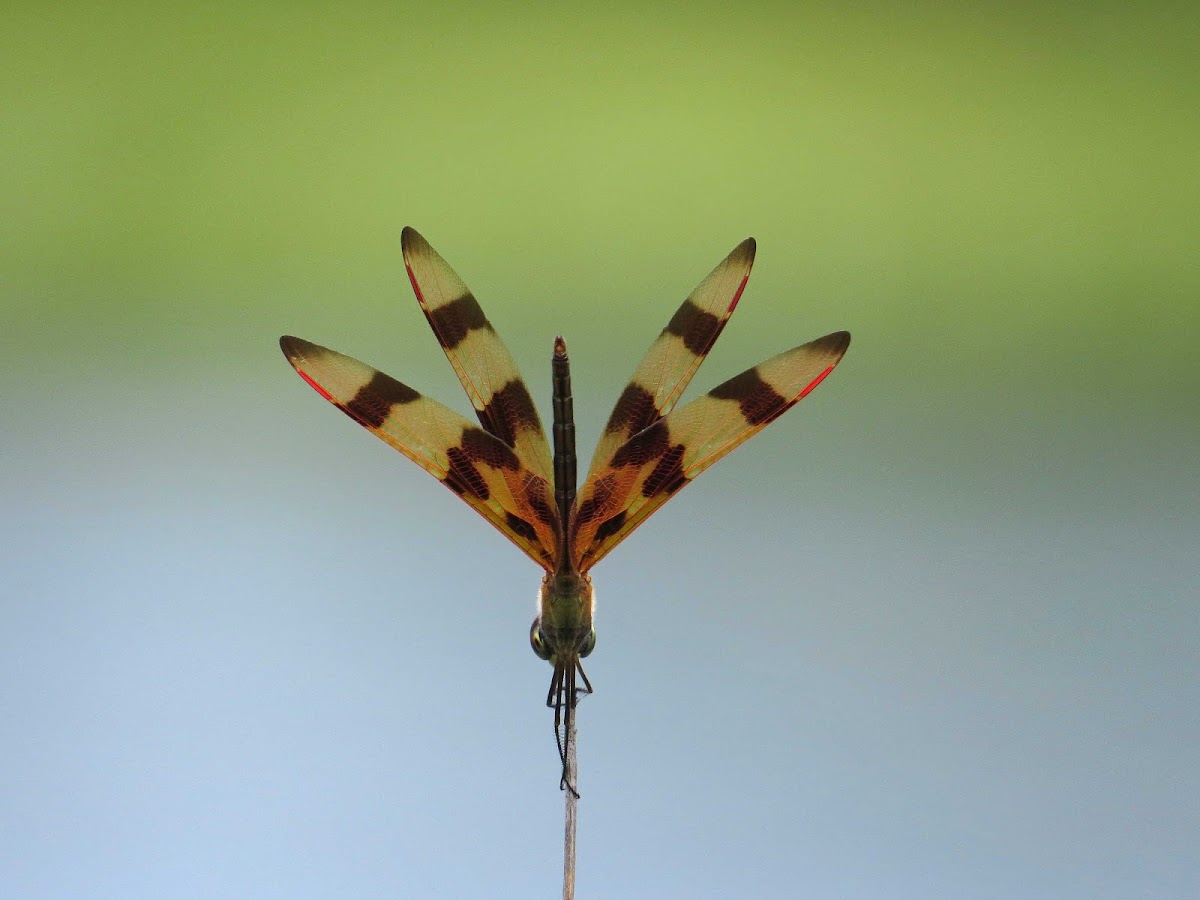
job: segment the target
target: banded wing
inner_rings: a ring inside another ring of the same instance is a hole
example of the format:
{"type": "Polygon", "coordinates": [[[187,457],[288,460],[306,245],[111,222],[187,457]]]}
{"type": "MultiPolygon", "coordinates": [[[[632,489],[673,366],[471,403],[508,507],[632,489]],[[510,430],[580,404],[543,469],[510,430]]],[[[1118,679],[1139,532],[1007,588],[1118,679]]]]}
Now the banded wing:
{"type": "Polygon", "coordinates": [[[670,412],[719,336],[737,304],[747,282],[757,248],[753,238],[748,238],[737,246],[688,296],[645,354],[617,402],[594,453],[589,478],[598,474],[622,444],[670,412]]]}
{"type": "Polygon", "coordinates": [[[837,365],[850,343],[850,334],[839,331],[778,355],[730,379],[707,394],[692,401],[630,438],[584,483],[573,524],[572,549],[581,573],[589,570],[666,501],[707,468],[768,425],[814,389],[837,365]]]}
{"type": "Polygon", "coordinates": [[[299,375],[319,393],[353,419],[437,478],[462,498],[538,564],[551,571],[554,567],[558,517],[549,481],[524,465],[514,450],[499,439],[452,410],[355,359],[295,337],[286,336],[280,339],[281,349],[299,375]]]}
{"type": "Polygon", "coordinates": [[[402,233],[402,249],[408,275],[423,312],[464,388],[484,429],[514,450],[523,465],[546,480],[551,480],[553,470],[550,451],[536,407],[510,353],[495,331],[468,287],[446,262],[415,229],[406,226],[402,233]]]}

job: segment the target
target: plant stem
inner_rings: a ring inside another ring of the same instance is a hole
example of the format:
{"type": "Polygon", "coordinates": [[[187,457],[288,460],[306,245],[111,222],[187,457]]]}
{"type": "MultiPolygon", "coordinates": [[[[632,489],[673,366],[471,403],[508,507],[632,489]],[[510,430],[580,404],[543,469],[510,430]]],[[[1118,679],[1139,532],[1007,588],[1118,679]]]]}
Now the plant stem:
{"type": "Polygon", "coordinates": [[[576,830],[577,821],[578,783],[575,716],[571,716],[566,737],[566,768],[564,856],[563,900],[574,900],[575,888],[576,830]]]}

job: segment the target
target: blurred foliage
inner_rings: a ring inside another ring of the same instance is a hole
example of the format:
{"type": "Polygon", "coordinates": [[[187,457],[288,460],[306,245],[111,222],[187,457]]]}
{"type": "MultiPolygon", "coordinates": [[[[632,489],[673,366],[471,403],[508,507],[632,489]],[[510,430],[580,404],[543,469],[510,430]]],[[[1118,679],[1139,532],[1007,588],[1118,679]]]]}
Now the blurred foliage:
{"type": "Polygon", "coordinates": [[[620,4],[599,8],[499,4],[277,3],[183,5],[124,3],[10,5],[0,43],[5,124],[0,136],[0,299],[13,349],[22,360],[99,354],[106,340],[151,367],[173,366],[165,348],[198,364],[230,332],[286,320],[315,337],[399,330],[395,301],[405,294],[397,238],[403,224],[417,225],[480,292],[519,354],[542,353],[551,334],[592,332],[602,359],[620,341],[643,345],[676,301],[740,238],[755,234],[761,256],[746,310],[728,339],[740,359],[777,333],[771,351],[841,326],[855,331],[861,375],[883,382],[926,378],[931,361],[960,384],[1008,366],[1073,392],[1091,392],[1118,369],[1123,391],[1195,391],[1198,371],[1192,346],[1200,315],[1197,27],[1186,6],[1067,4],[824,7],[620,4]],[[171,337],[208,334],[191,350],[171,337]]]}

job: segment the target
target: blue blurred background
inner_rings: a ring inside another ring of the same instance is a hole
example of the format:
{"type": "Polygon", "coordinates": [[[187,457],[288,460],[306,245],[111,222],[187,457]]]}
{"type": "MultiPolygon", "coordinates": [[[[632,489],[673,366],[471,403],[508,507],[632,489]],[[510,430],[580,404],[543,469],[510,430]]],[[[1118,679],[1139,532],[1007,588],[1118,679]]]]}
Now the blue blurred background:
{"type": "Polygon", "coordinates": [[[561,793],[545,692],[550,670],[527,648],[538,570],[435,481],[328,407],[291,372],[275,342],[289,332],[357,356],[467,413],[469,407],[408,290],[398,246],[401,226],[416,225],[475,289],[541,399],[548,399],[550,342],[560,332],[571,346],[582,447],[590,448],[630,370],[681,299],[742,237],[759,239],[758,264],[738,313],[694,384],[697,393],[767,356],[840,327],[855,335],[844,365],[802,405],[674,500],[596,570],[600,641],[587,669],[598,692],[581,705],[579,897],[1189,898],[1200,895],[1199,565],[1200,311],[1197,15],[1190,5],[1035,4],[838,6],[402,4],[245,3],[179,7],[146,3],[6,4],[0,39],[0,343],[0,493],[0,895],[7,897],[554,897],[561,877],[561,793]]]}

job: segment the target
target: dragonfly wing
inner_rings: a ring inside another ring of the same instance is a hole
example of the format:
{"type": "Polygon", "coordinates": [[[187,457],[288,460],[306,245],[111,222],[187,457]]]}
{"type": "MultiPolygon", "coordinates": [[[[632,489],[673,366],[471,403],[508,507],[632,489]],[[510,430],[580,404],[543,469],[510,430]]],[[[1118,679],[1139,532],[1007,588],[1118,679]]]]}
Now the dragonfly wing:
{"type": "Polygon", "coordinates": [[[719,336],[737,304],[747,282],[754,259],[756,246],[753,238],[748,238],[736,247],[688,296],[647,351],[618,399],[595,451],[590,474],[605,466],[619,447],[630,438],[670,412],[719,336]]]}
{"type": "Polygon", "coordinates": [[[280,343],[285,356],[305,381],[339,409],[447,485],[538,564],[552,570],[559,527],[550,484],[544,477],[525,466],[514,450],[498,438],[443,405],[355,359],[298,338],[284,336],[280,343]]]}
{"type": "Polygon", "coordinates": [[[700,473],[775,420],[815,388],[835,367],[849,346],[850,334],[837,332],[775,356],[733,378],[654,423],[625,442],[588,479],[581,490],[573,527],[572,546],[580,570],[586,572],[621,542],[648,517],[700,473]]]}
{"type": "Polygon", "coordinates": [[[465,390],[483,427],[513,449],[526,467],[547,480],[551,479],[552,467],[550,451],[540,419],[528,389],[513,359],[468,287],[447,263],[415,229],[406,226],[402,234],[402,249],[408,275],[422,310],[465,390]]]}

